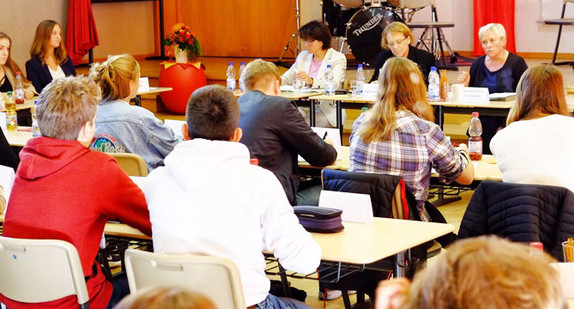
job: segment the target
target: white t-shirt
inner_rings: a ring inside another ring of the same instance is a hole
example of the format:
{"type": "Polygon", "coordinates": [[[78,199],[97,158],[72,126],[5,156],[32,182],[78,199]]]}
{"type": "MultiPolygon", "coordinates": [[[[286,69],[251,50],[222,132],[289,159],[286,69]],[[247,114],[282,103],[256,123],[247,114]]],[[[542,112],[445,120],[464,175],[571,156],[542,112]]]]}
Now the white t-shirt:
{"type": "Polygon", "coordinates": [[[59,64],[57,68],[55,71],[48,67],[53,80],[66,77],[66,76],[63,70],[59,64]]]}
{"type": "Polygon", "coordinates": [[[536,119],[516,121],[497,133],[491,141],[490,148],[496,159],[504,182],[551,185],[566,187],[574,192],[574,118],[561,115],[552,115],[536,119]]]}

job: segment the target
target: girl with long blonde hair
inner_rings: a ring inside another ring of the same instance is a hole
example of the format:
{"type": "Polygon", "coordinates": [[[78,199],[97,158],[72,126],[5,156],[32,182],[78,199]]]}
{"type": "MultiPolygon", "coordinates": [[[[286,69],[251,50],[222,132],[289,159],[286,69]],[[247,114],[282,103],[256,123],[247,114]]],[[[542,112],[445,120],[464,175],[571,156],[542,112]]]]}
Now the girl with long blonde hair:
{"type": "Polygon", "coordinates": [[[428,104],[426,87],[421,73],[416,63],[401,57],[394,57],[387,60],[381,71],[377,98],[372,108],[363,114],[355,121],[350,139],[350,171],[382,173],[403,177],[406,185],[415,196],[420,217],[427,222],[430,218],[424,206],[427,199],[432,167],[440,174],[442,180],[448,183],[456,181],[462,184],[471,184],[475,172],[468,158],[468,148],[463,143],[459,152],[455,149],[438,125],[434,123],[434,115],[432,107],[428,104]]]}

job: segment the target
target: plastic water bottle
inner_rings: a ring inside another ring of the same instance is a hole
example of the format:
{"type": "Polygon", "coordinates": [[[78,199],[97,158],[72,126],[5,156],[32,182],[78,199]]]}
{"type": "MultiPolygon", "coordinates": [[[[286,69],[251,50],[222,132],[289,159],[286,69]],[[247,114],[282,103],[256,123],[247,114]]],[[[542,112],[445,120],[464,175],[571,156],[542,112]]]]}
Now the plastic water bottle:
{"type": "Polygon", "coordinates": [[[470,159],[473,160],[481,160],[483,151],[483,144],[481,135],[482,133],[482,127],[478,112],[473,112],[469,127],[469,144],[468,142],[470,159]]]}
{"type": "Polygon", "coordinates": [[[355,91],[358,96],[362,95],[363,93],[364,86],[365,82],[365,73],[363,68],[363,64],[359,64],[356,73],[356,87],[355,91]]]}
{"type": "Polygon", "coordinates": [[[226,72],[227,78],[227,88],[231,90],[231,91],[235,91],[236,87],[235,70],[232,62],[229,62],[229,64],[227,68],[227,74],[226,72]]]}
{"type": "Polygon", "coordinates": [[[241,77],[246,65],[245,66],[245,62],[241,62],[239,70],[239,78],[238,76],[239,83],[239,87],[241,91],[242,92],[246,92],[245,86],[241,79],[241,77]]]}
{"type": "Polygon", "coordinates": [[[11,91],[10,91],[8,92],[7,93],[7,98],[5,103],[6,113],[6,122],[7,130],[10,131],[16,131],[18,126],[17,119],[16,105],[11,91]]]}
{"type": "Polygon", "coordinates": [[[438,72],[436,67],[432,66],[430,72],[428,76],[428,95],[429,101],[439,101],[440,97],[440,80],[438,72]]]}
{"type": "Polygon", "coordinates": [[[32,133],[33,137],[36,137],[41,136],[41,132],[40,131],[37,120],[37,100],[34,100],[34,105],[31,111],[32,125],[31,123],[32,129],[32,133]]]}
{"type": "Polygon", "coordinates": [[[23,80],[21,74],[22,73],[18,71],[16,74],[15,80],[14,91],[14,99],[16,104],[24,104],[25,102],[25,91],[23,85],[23,80]]]}
{"type": "Polygon", "coordinates": [[[334,77],[331,65],[329,64],[328,64],[325,71],[324,75],[325,79],[324,83],[325,93],[326,95],[330,96],[334,95],[335,88],[334,77]]]}

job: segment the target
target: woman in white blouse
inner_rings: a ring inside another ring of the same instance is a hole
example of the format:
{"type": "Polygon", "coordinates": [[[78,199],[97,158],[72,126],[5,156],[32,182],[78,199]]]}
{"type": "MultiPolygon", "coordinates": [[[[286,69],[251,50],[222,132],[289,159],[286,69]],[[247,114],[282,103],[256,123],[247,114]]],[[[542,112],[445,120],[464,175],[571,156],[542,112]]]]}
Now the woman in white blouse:
{"type": "MultiPolygon", "coordinates": [[[[326,26],[318,21],[314,20],[306,24],[299,29],[299,36],[303,43],[305,50],[300,53],[292,67],[281,76],[282,85],[290,85],[294,84],[296,79],[303,80],[308,87],[317,88],[324,88],[324,77],[327,65],[331,65],[333,72],[335,88],[340,88],[344,82],[347,63],[345,55],[330,48],[331,44],[331,36],[326,26]]],[[[336,126],[336,106],[328,101],[321,101],[318,106],[317,112],[316,125],[324,127],[329,126],[336,126]]]]}
{"type": "Polygon", "coordinates": [[[526,70],[518,83],[516,95],[516,101],[507,118],[507,127],[499,131],[492,139],[490,147],[497,160],[498,166],[502,173],[503,181],[508,182],[562,186],[574,191],[574,121],[568,109],[565,96],[563,77],[559,69],[551,65],[537,65],[526,70]]]}

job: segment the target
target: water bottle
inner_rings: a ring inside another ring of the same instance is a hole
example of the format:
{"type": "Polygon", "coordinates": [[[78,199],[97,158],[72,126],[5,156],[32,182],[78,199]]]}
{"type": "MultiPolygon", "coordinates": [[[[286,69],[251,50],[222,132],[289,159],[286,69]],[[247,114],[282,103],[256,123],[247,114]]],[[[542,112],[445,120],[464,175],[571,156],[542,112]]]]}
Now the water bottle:
{"type": "Polygon", "coordinates": [[[355,88],[356,95],[362,95],[363,93],[364,86],[365,82],[365,73],[363,68],[363,64],[359,64],[356,73],[356,90],[355,88]]]}
{"type": "Polygon", "coordinates": [[[18,71],[16,74],[15,80],[14,91],[14,99],[16,104],[24,104],[25,100],[25,92],[23,84],[23,80],[21,74],[22,73],[18,71]]]}
{"type": "Polygon", "coordinates": [[[227,88],[232,91],[235,91],[236,87],[235,70],[232,62],[229,62],[229,64],[227,68],[227,74],[226,72],[227,78],[227,88]]]}
{"type": "Polygon", "coordinates": [[[325,71],[325,79],[324,83],[325,93],[326,95],[330,96],[334,95],[335,88],[334,77],[331,65],[329,64],[328,64],[325,71]]]}
{"type": "Polygon", "coordinates": [[[239,87],[242,93],[246,92],[245,86],[241,79],[242,74],[245,68],[245,62],[241,62],[239,70],[239,87]]]}
{"type": "Polygon", "coordinates": [[[8,92],[7,93],[7,98],[5,104],[6,112],[6,120],[7,130],[10,131],[16,131],[18,126],[17,120],[16,105],[11,91],[10,91],[8,92]]]}
{"type": "Polygon", "coordinates": [[[34,100],[34,105],[31,111],[32,123],[32,133],[33,137],[37,137],[42,135],[41,134],[38,124],[37,119],[37,100],[34,100]]]}
{"type": "Polygon", "coordinates": [[[483,146],[481,134],[482,134],[482,127],[478,112],[473,112],[472,117],[470,121],[469,132],[470,137],[469,138],[469,144],[468,142],[470,159],[473,160],[481,160],[483,151],[483,146]]]}
{"type": "Polygon", "coordinates": [[[428,76],[428,95],[429,101],[439,101],[440,97],[440,79],[436,67],[432,66],[430,72],[428,76]]]}

